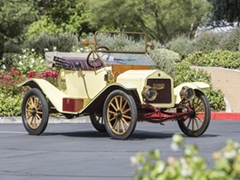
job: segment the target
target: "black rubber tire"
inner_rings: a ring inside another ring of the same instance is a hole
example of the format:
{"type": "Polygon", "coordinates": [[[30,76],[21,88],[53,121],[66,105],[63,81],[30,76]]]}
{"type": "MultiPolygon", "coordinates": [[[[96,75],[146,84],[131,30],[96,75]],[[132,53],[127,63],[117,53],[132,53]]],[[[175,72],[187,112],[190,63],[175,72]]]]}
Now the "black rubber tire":
{"type": "Polygon", "coordinates": [[[91,122],[93,126],[97,131],[102,132],[106,132],[106,130],[105,125],[103,119],[101,114],[101,116],[96,114],[91,114],[90,117],[91,122]]]}
{"type": "Polygon", "coordinates": [[[23,99],[22,106],[22,113],[21,113],[23,124],[27,132],[31,135],[38,135],[42,134],[45,130],[47,126],[49,117],[49,106],[47,101],[45,97],[42,92],[38,89],[37,88],[33,88],[28,91],[25,95],[23,99]]]}
{"type": "Polygon", "coordinates": [[[183,133],[190,137],[198,137],[204,133],[207,129],[210,123],[211,117],[211,112],[209,103],[204,93],[199,90],[195,90],[195,94],[196,94],[195,98],[191,101],[187,101],[185,104],[192,108],[195,112],[195,113],[192,117],[188,117],[183,120],[178,120],[178,124],[180,128],[183,133]],[[199,113],[203,114],[203,117],[198,116],[199,113]],[[195,130],[195,126],[197,127],[195,130]]]}
{"type": "Polygon", "coordinates": [[[104,103],[103,110],[103,118],[107,132],[112,138],[121,140],[129,138],[134,131],[136,126],[137,120],[137,110],[134,98],[123,91],[119,90],[115,90],[109,94],[106,99],[104,103]]]}

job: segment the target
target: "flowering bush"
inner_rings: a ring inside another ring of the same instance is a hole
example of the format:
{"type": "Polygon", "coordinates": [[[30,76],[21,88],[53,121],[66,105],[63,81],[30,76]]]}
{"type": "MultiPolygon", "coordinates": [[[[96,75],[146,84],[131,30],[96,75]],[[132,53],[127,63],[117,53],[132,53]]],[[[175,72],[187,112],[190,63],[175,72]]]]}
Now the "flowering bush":
{"type": "Polygon", "coordinates": [[[25,93],[28,89],[27,87],[17,87],[17,84],[19,84],[28,78],[42,78],[50,82],[55,85],[57,84],[56,82],[58,75],[58,73],[50,70],[45,70],[37,74],[37,72],[33,71],[31,71],[27,73],[27,77],[25,77],[21,71],[20,71],[15,67],[8,72],[4,72],[0,73],[0,116],[15,116],[20,115],[21,111],[21,105],[23,97],[25,93]]]}
{"type": "Polygon", "coordinates": [[[22,89],[18,88],[16,85],[23,81],[25,78],[22,74],[22,72],[17,70],[17,68],[15,67],[11,69],[11,71],[5,73],[1,73],[0,76],[0,84],[1,94],[3,94],[5,96],[10,96],[15,95],[20,93],[20,94],[22,93],[22,89]]]}
{"type": "Polygon", "coordinates": [[[213,157],[215,161],[215,166],[209,170],[205,159],[199,155],[198,147],[195,145],[185,145],[183,137],[179,134],[174,134],[172,139],[171,147],[174,151],[183,150],[183,157],[178,158],[176,157],[169,157],[166,163],[161,158],[161,154],[158,149],[145,153],[140,152],[135,156],[131,158],[132,164],[138,167],[134,176],[136,180],[154,180],[159,179],[163,180],[174,179],[200,179],[207,180],[230,179],[234,180],[236,179],[240,179],[240,147],[238,143],[228,140],[225,147],[221,150],[217,152],[213,152],[213,157]]]}
{"type": "Polygon", "coordinates": [[[16,85],[23,81],[25,78],[22,74],[22,72],[17,70],[17,68],[15,67],[8,72],[4,72],[0,73],[0,116],[10,116],[19,115],[21,110],[21,104],[23,97],[24,92],[28,89],[24,87],[20,88],[16,86],[16,85]]]}
{"type": "Polygon", "coordinates": [[[54,71],[48,70],[44,70],[44,71],[39,74],[39,75],[34,71],[32,71],[28,72],[27,77],[28,78],[39,78],[44,79],[48,81],[54,85],[57,86],[57,81],[58,73],[54,71]]]}
{"type": "Polygon", "coordinates": [[[46,63],[45,62],[44,57],[36,53],[34,49],[23,49],[22,52],[22,54],[4,54],[4,56],[1,62],[2,62],[1,68],[6,70],[12,67],[15,67],[25,75],[30,71],[35,71],[38,73],[42,72],[43,70],[47,69],[46,63]]]}

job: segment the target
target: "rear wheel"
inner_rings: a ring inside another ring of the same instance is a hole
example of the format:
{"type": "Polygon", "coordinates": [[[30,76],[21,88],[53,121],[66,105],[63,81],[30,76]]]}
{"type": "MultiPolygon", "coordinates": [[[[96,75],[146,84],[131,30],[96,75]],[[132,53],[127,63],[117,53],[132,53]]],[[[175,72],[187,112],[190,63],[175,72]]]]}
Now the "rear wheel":
{"type": "Polygon", "coordinates": [[[106,132],[106,130],[102,116],[103,115],[97,114],[91,114],[90,117],[91,122],[94,128],[100,132],[106,132]]]}
{"type": "Polygon", "coordinates": [[[205,132],[209,125],[210,121],[210,116],[211,111],[210,110],[210,106],[208,101],[206,97],[203,92],[199,91],[200,90],[195,90],[195,93],[196,95],[194,99],[190,101],[186,101],[183,103],[195,111],[194,112],[190,117],[186,117],[182,120],[178,120],[178,124],[183,133],[191,137],[197,137],[201,135],[205,132]]]}
{"type": "Polygon", "coordinates": [[[49,117],[49,107],[46,99],[42,92],[38,89],[34,88],[28,91],[24,97],[22,105],[22,118],[23,124],[28,133],[32,135],[39,135],[43,133],[47,126],[49,117]]]}
{"type": "Polygon", "coordinates": [[[103,117],[106,129],[109,135],[115,139],[127,139],[133,132],[135,130],[137,118],[137,110],[135,102],[132,96],[127,94],[124,92],[120,90],[116,90],[114,91],[108,95],[105,101],[103,109],[103,117]]]}

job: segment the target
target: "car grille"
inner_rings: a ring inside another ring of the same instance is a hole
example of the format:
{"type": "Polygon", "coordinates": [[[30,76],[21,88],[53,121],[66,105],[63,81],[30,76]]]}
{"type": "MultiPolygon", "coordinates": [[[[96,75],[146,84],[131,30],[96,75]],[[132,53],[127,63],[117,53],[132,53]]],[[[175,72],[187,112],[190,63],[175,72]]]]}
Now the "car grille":
{"type": "Polygon", "coordinates": [[[153,87],[155,86],[153,85],[158,85],[163,86],[164,84],[164,88],[159,90],[157,90],[158,94],[155,100],[153,101],[148,101],[148,103],[171,103],[172,101],[171,83],[171,80],[169,79],[148,79],[147,81],[147,85],[153,87]]]}

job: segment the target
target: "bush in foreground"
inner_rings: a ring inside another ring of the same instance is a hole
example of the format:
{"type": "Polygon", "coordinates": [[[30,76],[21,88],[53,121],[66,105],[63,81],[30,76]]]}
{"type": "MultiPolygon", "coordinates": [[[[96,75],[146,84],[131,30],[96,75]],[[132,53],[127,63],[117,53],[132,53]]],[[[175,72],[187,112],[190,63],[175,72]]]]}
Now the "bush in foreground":
{"type": "Polygon", "coordinates": [[[228,140],[225,147],[219,151],[211,153],[215,162],[215,166],[209,169],[206,159],[200,156],[198,148],[196,145],[187,145],[184,143],[184,139],[180,134],[175,134],[172,138],[171,148],[175,151],[183,150],[183,154],[181,158],[169,156],[166,162],[162,160],[161,154],[159,149],[152,150],[145,153],[141,152],[137,153],[135,157],[131,157],[131,161],[133,165],[137,167],[134,177],[137,180],[168,180],[170,179],[187,180],[236,180],[240,179],[240,147],[238,143],[231,140],[228,140]]]}

